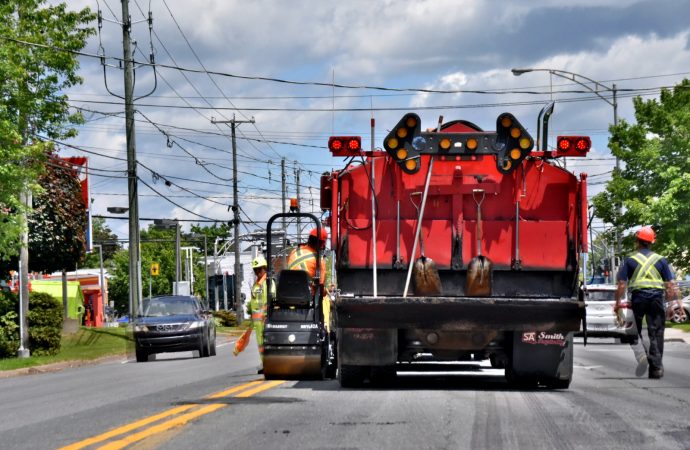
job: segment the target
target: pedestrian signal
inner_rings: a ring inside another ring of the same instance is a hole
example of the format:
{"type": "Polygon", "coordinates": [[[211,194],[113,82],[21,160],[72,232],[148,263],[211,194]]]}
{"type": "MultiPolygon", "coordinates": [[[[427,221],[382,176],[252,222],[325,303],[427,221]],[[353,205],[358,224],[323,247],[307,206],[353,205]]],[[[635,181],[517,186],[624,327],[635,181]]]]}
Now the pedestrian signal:
{"type": "Polygon", "coordinates": [[[152,276],[159,276],[160,272],[160,268],[159,263],[152,263],[150,268],[150,272],[152,276]]]}

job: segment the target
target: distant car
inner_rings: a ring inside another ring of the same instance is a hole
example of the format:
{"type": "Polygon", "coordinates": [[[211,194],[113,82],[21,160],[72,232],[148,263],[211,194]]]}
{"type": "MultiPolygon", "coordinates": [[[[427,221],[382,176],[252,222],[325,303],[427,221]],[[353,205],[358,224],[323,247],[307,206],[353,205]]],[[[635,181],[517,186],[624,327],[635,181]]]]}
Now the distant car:
{"type": "Polygon", "coordinates": [[[667,302],[666,305],[667,316],[669,321],[676,323],[686,323],[690,322],[690,296],[687,296],[682,299],[683,307],[685,311],[685,320],[681,320],[681,317],[679,309],[675,301],[667,302]]]}
{"type": "Polygon", "coordinates": [[[621,308],[618,312],[618,316],[612,311],[615,304],[615,297],[616,285],[608,284],[593,284],[584,286],[584,295],[586,311],[586,319],[587,335],[590,337],[611,337],[618,338],[621,343],[631,343],[637,338],[634,323],[634,315],[630,304],[626,298],[622,299],[621,304],[621,308]]]}
{"type": "Polygon", "coordinates": [[[161,296],[143,299],[143,312],[133,321],[136,356],[137,362],[146,362],[150,354],[167,352],[190,351],[198,351],[200,357],[214,356],[216,352],[216,334],[215,323],[211,314],[203,310],[198,300],[192,296],[161,296]]]}

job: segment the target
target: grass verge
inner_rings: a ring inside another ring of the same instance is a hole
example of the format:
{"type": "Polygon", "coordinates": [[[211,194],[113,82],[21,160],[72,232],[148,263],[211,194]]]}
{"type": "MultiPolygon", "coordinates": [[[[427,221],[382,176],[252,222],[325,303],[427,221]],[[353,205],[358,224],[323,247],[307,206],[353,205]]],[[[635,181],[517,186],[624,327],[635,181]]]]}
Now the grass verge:
{"type": "Polygon", "coordinates": [[[666,322],[666,327],[668,328],[672,328],[679,329],[685,332],[690,332],[690,323],[685,323],[679,324],[671,322],[666,322]]]}
{"type": "Polygon", "coordinates": [[[56,355],[50,356],[32,356],[28,358],[12,358],[0,360],[0,371],[18,369],[66,361],[83,360],[91,360],[113,355],[125,355],[127,339],[125,328],[87,328],[83,327],[74,334],[63,334],[60,352],[56,355]]]}

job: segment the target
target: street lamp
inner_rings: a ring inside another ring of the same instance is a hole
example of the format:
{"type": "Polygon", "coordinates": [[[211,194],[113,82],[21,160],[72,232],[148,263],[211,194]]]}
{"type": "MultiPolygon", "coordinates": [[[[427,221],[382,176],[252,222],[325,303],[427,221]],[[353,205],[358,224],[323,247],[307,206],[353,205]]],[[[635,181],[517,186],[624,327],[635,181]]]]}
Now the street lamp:
{"type": "MultiPolygon", "coordinates": [[[[613,107],[613,121],[615,127],[618,124],[617,103],[617,87],[615,83],[609,86],[585,76],[575,73],[559,69],[537,68],[514,68],[510,71],[517,77],[525,73],[539,71],[548,73],[571,81],[585,88],[613,107]],[[611,92],[611,97],[605,96],[601,92],[611,92]],[[593,89],[590,85],[594,85],[593,89]]],[[[621,241],[616,230],[616,254],[621,255],[621,241]]],[[[615,156],[615,166],[616,170],[620,170],[620,161],[618,156],[615,156]]],[[[618,208],[619,217],[622,214],[620,204],[618,208]]],[[[544,136],[545,141],[548,136],[544,136]]]]}
{"type": "Polygon", "coordinates": [[[110,213],[117,214],[122,214],[126,213],[129,209],[130,208],[120,207],[107,207],[107,211],[110,213]]]}
{"type": "MultiPolygon", "coordinates": [[[[525,73],[538,71],[547,72],[551,74],[571,81],[585,88],[599,97],[613,107],[613,115],[614,125],[618,125],[617,104],[617,89],[616,84],[609,86],[582,75],[567,71],[557,69],[535,68],[526,68],[520,69],[514,68],[510,71],[517,77],[525,73]],[[601,91],[611,92],[611,98],[601,94],[601,91]],[[594,84],[595,88],[591,88],[590,84],[594,84]],[[581,81],[581,79],[586,81],[581,81]]],[[[619,169],[619,160],[616,156],[616,168],[619,169]]]]}

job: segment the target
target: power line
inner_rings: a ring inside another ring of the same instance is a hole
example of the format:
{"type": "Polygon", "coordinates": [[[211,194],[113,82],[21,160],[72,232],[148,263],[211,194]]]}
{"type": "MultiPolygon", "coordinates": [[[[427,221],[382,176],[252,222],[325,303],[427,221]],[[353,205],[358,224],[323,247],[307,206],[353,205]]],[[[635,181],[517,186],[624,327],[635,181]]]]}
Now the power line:
{"type": "MultiPolygon", "coordinates": [[[[411,88],[398,88],[369,85],[352,85],[313,81],[300,81],[269,77],[241,75],[223,72],[188,68],[175,65],[147,62],[134,62],[136,65],[177,70],[183,72],[213,75],[230,78],[258,81],[263,81],[294,85],[326,87],[357,90],[361,89],[396,92],[455,94],[467,93],[476,94],[518,94],[543,95],[561,93],[591,93],[585,90],[567,90],[554,92],[546,91],[516,90],[445,89],[411,88]]],[[[5,36],[0,36],[1,39],[23,45],[48,49],[98,59],[104,58],[120,62],[125,62],[124,58],[94,54],[81,51],[71,50],[52,45],[36,43],[5,36]]],[[[645,91],[645,89],[620,88],[618,93],[645,91]]],[[[248,108],[242,108],[246,110],[253,110],[248,108]]]]}

